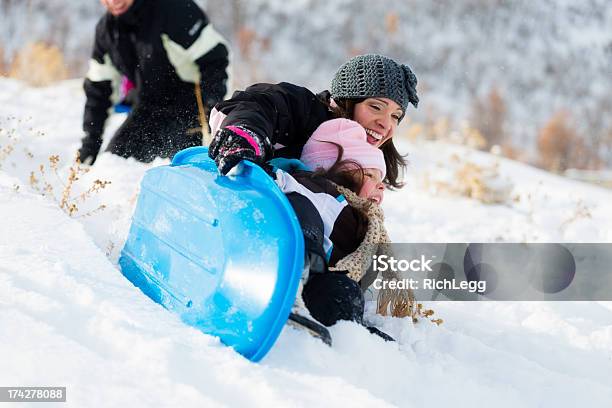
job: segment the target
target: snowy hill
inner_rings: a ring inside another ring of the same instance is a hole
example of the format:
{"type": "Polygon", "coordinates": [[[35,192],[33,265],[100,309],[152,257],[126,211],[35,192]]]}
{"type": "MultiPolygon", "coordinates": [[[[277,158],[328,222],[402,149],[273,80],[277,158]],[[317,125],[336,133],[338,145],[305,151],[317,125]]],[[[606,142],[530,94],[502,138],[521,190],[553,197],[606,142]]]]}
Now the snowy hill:
{"type": "MultiPolygon", "coordinates": [[[[71,190],[74,196],[88,189],[96,178],[113,183],[79,203],[75,218],[69,218],[50,197],[43,197],[31,187],[32,173],[41,185],[44,176],[59,197],[72,157],[79,144],[83,98],[80,81],[63,82],[48,88],[32,89],[17,81],[0,79],[0,362],[0,385],[67,385],[68,407],[110,406],[336,406],[349,402],[355,406],[505,406],[606,407],[612,399],[612,302],[483,302],[479,303],[441,302],[429,304],[445,322],[440,327],[423,321],[415,325],[405,319],[382,318],[367,312],[369,319],[399,340],[388,344],[353,323],[341,323],[331,329],[335,344],[331,349],[301,332],[286,327],[271,353],[259,364],[252,364],[212,338],[186,326],[131,285],[118,271],[116,261],[127,232],[141,177],[149,167],[166,163],[163,159],[148,165],[103,154],[89,173],[82,175],[71,190]],[[58,179],[49,168],[48,156],[59,154],[58,179]],[[83,216],[103,204],[107,208],[83,216]],[[46,177],[38,170],[44,163],[46,177]]],[[[411,164],[405,189],[385,195],[385,210],[391,237],[396,242],[537,241],[612,242],[612,191],[568,180],[507,160],[461,147],[433,142],[401,143],[399,150],[409,153],[411,164]],[[457,172],[466,161],[487,169],[497,164],[498,175],[487,181],[492,189],[505,192],[499,204],[488,204],[453,193],[457,172]]],[[[123,119],[115,115],[109,133],[123,119]]]]}

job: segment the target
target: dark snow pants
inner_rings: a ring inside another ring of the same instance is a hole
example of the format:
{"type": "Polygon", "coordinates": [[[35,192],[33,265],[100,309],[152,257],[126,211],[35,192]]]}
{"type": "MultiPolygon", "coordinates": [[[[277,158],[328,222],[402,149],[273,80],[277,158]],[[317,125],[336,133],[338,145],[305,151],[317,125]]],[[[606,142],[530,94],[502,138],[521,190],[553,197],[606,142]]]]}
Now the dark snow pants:
{"type": "Polygon", "coordinates": [[[363,319],[364,309],[364,298],[360,286],[346,275],[328,271],[324,258],[325,254],[323,247],[323,233],[324,227],[323,222],[313,203],[305,197],[297,193],[288,193],[287,197],[295,211],[300,223],[304,237],[306,253],[310,268],[309,278],[303,289],[302,296],[305,304],[312,316],[321,323],[330,327],[340,320],[355,321],[361,323],[363,319]]]}
{"type": "Polygon", "coordinates": [[[177,152],[188,147],[202,145],[202,133],[198,131],[187,131],[199,127],[197,116],[192,109],[143,108],[138,106],[131,112],[126,120],[117,131],[109,143],[107,151],[125,158],[133,157],[142,162],[150,162],[157,157],[171,157],[177,152]]]}

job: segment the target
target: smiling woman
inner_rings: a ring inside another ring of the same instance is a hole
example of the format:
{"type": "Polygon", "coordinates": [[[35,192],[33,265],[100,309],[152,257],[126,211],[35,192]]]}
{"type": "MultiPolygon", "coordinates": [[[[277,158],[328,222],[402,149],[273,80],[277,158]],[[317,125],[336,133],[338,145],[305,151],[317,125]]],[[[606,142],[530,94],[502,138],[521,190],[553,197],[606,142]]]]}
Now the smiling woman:
{"type": "Polygon", "coordinates": [[[375,98],[368,98],[356,104],[353,109],[353,119],[362,125],[366,130],[368,137],[368,142],[376,147],[380,147],[393,137],[396,128],[400,120],[403,116],[403,110],[398,104],[389,98],[379,97],[375,98]]]}
{"type": "Polygon", "coordinates": [[[272,84],[255,84],[242,91],[235,92],[231,99],[218,104],[211,113],[210,126],[215,136],[208,154],[214,159],[222,173],[226,173],[243,158],[261,163],[275,157],[298,158],[304,145],[317,127],[324,121],[340,117],[355,120],[366,129],[369,143],[381,149],[384,155],[387,169],[384,183],[389,187],[401,188],[400,173],[406,162],[396,149],[392,141],[396,128],[405,115],[409,104],[417,107],[419,100],[416,89],[417,78],[409,67],[382,55],[368,54],[354,57],[340,67],[333,78],[330,91],[325,91],[316,95],[305,88],[288,83],[272,84]],[[242,129],[242,133],[237,133],[228,126],[242,129]]]}

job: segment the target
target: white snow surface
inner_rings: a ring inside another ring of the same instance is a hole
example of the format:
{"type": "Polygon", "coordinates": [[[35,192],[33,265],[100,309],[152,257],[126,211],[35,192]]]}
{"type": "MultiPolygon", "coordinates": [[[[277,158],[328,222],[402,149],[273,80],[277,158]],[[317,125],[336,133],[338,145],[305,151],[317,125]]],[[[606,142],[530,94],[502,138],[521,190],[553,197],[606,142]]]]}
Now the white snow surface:
{"type": "MultiPolygon", "coordinates": [[[[399,341],[388,344],[354,323],[344,322],[330,328],[335,344],[330,348],[306,334],[286,327],[272,351],[260,364],[251,363],[213,338],[189,327],[140,292],[118,270],[117,259],[128,230],[141,176],[150,167],[168,163],[162,159],[148,165],[102,153],[93,169],[74,184],[74,193],[86,190],[96,178],[113,183],[78,206],[77,217],[68,217],[50,197],[44,197],[30,187],[30,174],[51,155],[60,155],[59,176],[65,179],[72,156],[79,145],[83,98],[80,81],[70,81],[35,90],[13,80],[0,79],[0,151],[12,145],[10,154],[0,152],[0,386],[66,386],[68,402],[57,406],[83,407],[296,406],[397,406],[608,407],[612,401],[612,302],[440,302],[428,304],[444,322],[440,327],[423,320],[414,326],[408,319],[383,318],[372,313],[373,303],[368,304],[367,318],[399,341]],[[102,204],[107,209],[79,217],[102,204]]],[[[384,206],[391,238],[396,242],[607,242],[612,241],[612,191],[570,181],[521,164],[457,146],[436,142],[400,143],[400,150],[409,154],[411,164],[405,189],[387,194],[384,206]],[[437,193],[423,186],[423,176],[443,177],[453,154],[484,165],[498,161],[500,177],[512,185],[512,199],[502,205],[486,205],[471,199],[437,193]],[[588,216],[575,216],[577,209],[588,209],[588,216]]],[[[112,116],[107,137],[121,122],[122,116],[112,116]]],[[[61,191],[60,180],[50,173],[47,178],[57,192],[61,191]]]]}

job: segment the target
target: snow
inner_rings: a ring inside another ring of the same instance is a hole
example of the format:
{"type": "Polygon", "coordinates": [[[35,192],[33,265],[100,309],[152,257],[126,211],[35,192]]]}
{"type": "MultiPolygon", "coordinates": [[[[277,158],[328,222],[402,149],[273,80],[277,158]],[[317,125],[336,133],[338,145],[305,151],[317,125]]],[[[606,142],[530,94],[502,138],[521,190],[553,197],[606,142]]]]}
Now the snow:
{"type": "MultiPolygon", "coordinates": [[[[140,180],[146,169],[168,162],[160,159],[148,165],[102,153],[93,169],[74,184],[74,195],[86,190],[96,178],[113,183],[79,204],[76,217],[68,217],[50,197],[44,197],[29,186],[30,174],[51,155],[59,155],[59,179],[49,174],[48,181],[60,192],[60,179],[66,179],[72,157],[79,144],[83,98],[80,81],[63,82],[47,88],[31,89],[19,82],[1,78],[0,83],[0,151],[12,144],[13,151],[0,157],[0,385],[67,386],[68,402],[62,406],[86,407],[109,406],[336,406],[348,403],[354,406],[506,406],[607,407],[612,399],[612,302],[439,302],[428,304],[444,322],[441,326],[373,315],[373,303],[368,303],[368,319],[399,341],[388,344],[354,323],[342,322],[331,328],[334,344],[332,349],[302,332],[286,327],[269,355],[260,364],[252,364],[215,339],[181,323],[178,318],[148,299],[119,273],[116,262],[127,234],[140,180]],[[108,207],[88,216],[82,216],[102,204],[108,207]]],[[[509,160],[441,142],[404,142],[399,151],[408,152],[411,163],[405,189],[387,193],[384,206],[390,235],[395,242],[563,242],[612,242],[612,191],[556,176],[509,160]],[[487,167],[497,164],[499,176],[496,181],[511,189],[506,200],[494,205],[432,189],[423,180],[451,178],[457,166],[456,157],[487,167]]],[[[121,123],[121,115],[112,116],[107,136],[121,123]]]]}

